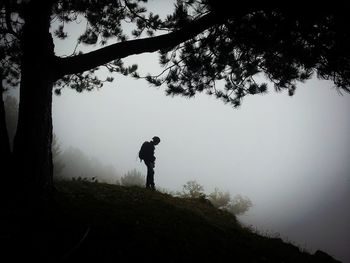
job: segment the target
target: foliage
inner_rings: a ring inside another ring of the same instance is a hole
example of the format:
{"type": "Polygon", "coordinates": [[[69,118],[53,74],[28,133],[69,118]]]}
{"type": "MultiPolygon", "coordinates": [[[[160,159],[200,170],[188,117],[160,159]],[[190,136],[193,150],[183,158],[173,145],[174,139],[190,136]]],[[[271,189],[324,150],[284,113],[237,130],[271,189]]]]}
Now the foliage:
{"type": "Polygon", "coordinates": [[[247,212],[252,206],[253,205],[251,201],[248,197],[244,197],[240,195],[237,195],[233,198],[232,199],[229,192],[223,192],[221,191],[217,188],[215,188],[214,192],[210,193],[208,196],[209,201],[216,207],[227,211],[235,215],[241,215],[247,212]]]}
{"type": "Polygon", "coordinates": [[[166,75],[152,77],[148,75],[148,80],[156,86],[166,82],[168,95],[181,95],[191,97],[198,92],[205,92],[235,106],[239,106],[243,97],[247,95],[262,94],[267,92],[269,84],[260,77],[265,78],[272,83],[276,91],[288,89],[289,95],[293,95],[297,84],[311,78],[314,72],[321,79],[332,80],[340,91],[350,92],[350,55],[346,47],[350,45],[350,34],[345,25],[349,23],[349,17],[342,5],[317,12],[308,9],[298,10],[288,5],[284,8],[258,5],[254,7],[250,7],[243,4],[229,15],[227,13],[223,4],[208,1],[212,5],[203,5],[203,1],[194,1],[187,4],[183,0],[182,10],[187,16],[196,18],[210,11],[229,16],[226,21],[210,28],[193,38],[171,50],[160,51],[161,63],[165,68],[166,75]],[[222,81],[225,85],[217,85],[222,81]]]}
{"type": "Polygon", "coordinates": [[[145,176],[139,171],[135,169],[129,171],[120,178],[121,185],[126,186],[135,186],[144,187],[145,185],[145,176]]]}
{"type": "Polygon", "coordinates": [[[181,195],[182,197],[189,198],[205,198],[204,189],[205,188],[201,185],[195,180],[192,180],[187,182],[183,185],[183,189],[181,195]]]}
{"type": "MultiPolygon", "coordinates": [[[[158,15],[148,11],[146,1],[138,0],[104,1],[79,1],[55,0],[52,7],[52,19],[56,25],[52,33],[56,39],[64,40],[71,37],[67,25],[77,21],[85,21],[85,30],[77,39],[77,44],[91,47],[104,46],[111,42],[125,42],[142,37],[152,37],[164,33],[169,33],[183,30],[189,32],[191,23],[209,17],[213,20],[197,34],[184,39],[177,44],[160,46],[160,64],[164,67],[164,71],[156,76],[149,75],[144,78],[154,85],[166,84],[167,95],[181,95],[191,97],[203,91],[237,107],[244,96],[265,93],[268,89],[267,81],[261,81],[261,75],[271,82],[276,90],[287,89],[290,95],[294,93],[297,82],[308,80],[315,73],[321,79],[332,80],[341,91],[349,91],[350,81],[350,55],[347,48],[350,43],[350,34],[346,26],[349,22],[349,17],[342,3],[329,8],[321,6],[317,13],[307,7],[296,7],[291,4],[281,6],[257,5],[252,6],[245,3],[229,12],[225,4],[209,0],[189,1],[177,0],[172,14],[161,20],[158,15]],[[133,25],[131,34],[126,33],[123,27],[123,21],[133,25]]],[[[20,79],[21,36],[25,22],[27,2],[4,1],[0,6],[1,11],[0,16],[0,58],[7,86],[17,86],[20,79]]],[[[56,93],[60,94],[62,87],[69,86],[78,91],[88,90],[101,87],[103,83],[113,81],[113,77],[109,76],[102,81],[95,73],[99,66],[105,67],[111,72],[116,72],[138,78],[137,65],[125,66],[120,58],[116,57],[110,61],[89,69],[59,78],[56,84],[56,93]]],[[[71,56],[80,56],[76,47],[71,56]]]]}
{"type": "Polygon", "coordinates": [[[214,192],[210,193],[208,196],[209,201],[216,207],[220,209],[222,209],[228,206],[231,200],[231,197],[229,192],[224,192],[220,191],[217,187],[216,189],[215,187],[214,192]]]}
{"type": "Polygon", "coordinates": [[[244,197],[240,195],[236,195],[231,201],[225,208],[228,211],[233,214],[237,215],[241,215],[248,211],[253,205],[251,201],[248,197],[244,197]]]}
{"type": "Polygon", "coordinates": [[[221,191],[217,188],[215,188],[214,192],[210,193],[208,196],[209,201],[216,207],[220,209],[223,209],[235,215],[241,215],[248,211],[253,205],[251,201],[248,197],[244,197],[240,195],[237,195],[232,199],[229,192],[223,192],[221,191]]]}
{"type": "Polygon", "coordinates": [[[240,195],[236,195],[233,199],[228,191],[225,192],[221,191],[216,187],[213,192],[206,195],[204,191],[204,187],[195,180],[191,180],[184,184],[182,192],[178,193],[177,195],[183,198],[187,198],[207,200],[215,207],[229,212],[234,215],[241,215],[248,211],[253,205],[251,201],[248,197],[244,197],[240,195]]]}

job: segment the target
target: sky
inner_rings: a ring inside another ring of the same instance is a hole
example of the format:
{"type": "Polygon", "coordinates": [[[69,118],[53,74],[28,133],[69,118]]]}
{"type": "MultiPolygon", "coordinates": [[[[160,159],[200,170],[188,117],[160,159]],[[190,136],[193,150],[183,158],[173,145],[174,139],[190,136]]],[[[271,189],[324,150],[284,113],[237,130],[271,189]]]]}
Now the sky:
{"type": "MultiPolygon", "coordinates": [[[[340,95],[331,82],[314,79],[298,85],[295,95],[291,97],[285,92],[277,93],[271,89],[267,95],[249,96],[243,99],[242,107],[235,109],[212,97],[200,94],[191,99],[165,96],[164,87],[151,87],[144,81],[114,74],[115,82],[106,84],[102,89],[80,93],[67,89],[62,90],[62,95],[53,97],[53,119],[54,131],[63,150],[72,147],[78,148],[88,155],[97,158],[107,165],[113,165],[120,175],[135,168],[146,174],[146,168],[137,158],[140,145],[154,136],[160,136],[161,142],[156,148],[155,186],[178,192],[187,181],[196,180],[209,194],[216,187],[222,191],[229,191],[232,197],[238,194],[248,197],[254,205],[246,214],[238,217],[242,223],[270,236],[278,236],[310,252],[320,249],[345,262],[350,262],[348,248],[350,244],[350,136],[350,94],[340,95]]],[[[138,63],[141,72],[159,72],[158,57],[155,52],[125,58],[125,64],[138,63]]],[[[58,41],[54,42],[57,55],[70,54],[76,46],[70,42],[58,41]]],[[[166,8],[164,1],[150,1],[151,7],[166,8]]],[[[74,25],[72,34],[76,33],[80,25],[74,25]]]]}

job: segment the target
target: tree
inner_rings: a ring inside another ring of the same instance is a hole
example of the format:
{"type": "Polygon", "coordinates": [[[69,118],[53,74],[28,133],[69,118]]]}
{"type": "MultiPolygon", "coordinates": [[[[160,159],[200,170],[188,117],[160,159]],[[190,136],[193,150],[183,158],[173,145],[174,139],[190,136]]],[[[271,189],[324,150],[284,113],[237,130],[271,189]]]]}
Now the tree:
{"type": "Polygon", "coordinates": [[[223,192],[216,188],[215,187],[214,192],[213,192],[208,195],[208,198],[211,203],[216,207],[227,211],[235,215],[241,215],[248,211],[253,205],[251,201],[248,197],[244,197],[240,195],[236,195],[232,200],[230,193],[228,192],[223,192]]]}
{"type": "Polygon", "coordinates": [[[241,215],[248,211],[250,207],[254,206],[253,205],[250,199],[246,197],[244,197],[240,195],[236,195],[227,206],[225,209],[226,209],[233,214],[237,215],[241,215]]]}
{"type": "MultiPolygon", "coordinates": [[[[5,0],[0,3],[0,50],[2,91],[12,86],[20,85],[20,96],[19,121],[14,143],[13,158],[18,169],[12,176],[34,193],[45,196],[52,184],[52,125],[51,106],[53,88],[58,95],[63,87],[68,86],[78,91],[102,86],[104,81],[112,81],[112,76],[102,81],[94,73],[102,65],[111,71],[140,78],[136,71],[138,66],[124,67],[121,59],[131,55],[159,51],[161,64],[166,68],[160,76],[145,76],[146,80],[155,85],[167,85],[166,94],[192,97],[199,92],[205,92],[237,107],[245,96],[267,92],[267,84],[259,81],[261,74],[272,82],[276,90],[287,89],[292,96],[298,81],[306,81],[315,72],[319,78],[331,80],[340,91],[349,91],[350,69],[349,50],[350,38],[348,29],[349,19],[345,5],[319,6],[316,13],[309,7],[283,3],[283,7],[259,4],[242,3],[234,8],[229,8],[223,2],[211,0],[186,1],[177,0],[173,14],[162,20],[155,14],[146,12],[145,5],[146,0],[102,0],[85,1],[52,0],[44,1],[35,0],[23,1],[5,0]],[[59,57],[55,55],[50,25],[54,18],[62,23],[54,32],[55,37],[64,39],[68,36],[64,26],[83,16],[87,20],[85,33],[78,37],[78,42],[91,46],[98,44],[98,49],[85,54],[76,53],[68,57],[59,57]],[[123,32],[122,21],[132,22],[135,26],[131,39],[123,32]],[[107,45],[112,40],[114,44],[107,45]]],[[[6,157],[2,160],[10,159],[10,153],[3,115],[0,111],[1,148],[6,157]]]]}
{"type": "MultiPolygon", "coordinates": [[[[12,150],[13,146],[13,141],[15,134],[17,125],[18,113],[18,102],[16,98],[16,97],[10,95],[6,97],[4,101],[5,115],[5,117],[6,123],[9,140],[10,147],[12,150]]],[[[61,159],[61,146],[58,141],[57,135],[53,133],[52,147],[53,167],[54,167],[53,174],[56,176],[60,176],[63,169],[64,165],[61,159]]]]}
{"type": "MultiPolygon", "coordinates": [[[[5,177],[3,181],[3,183],[9,178],[5,175],[7,175],[8,171],[11,166],[10,162],[12,161],[11,154],[8,132],[6,126],[6,115],[4,102],[2,94],[3,94],[3,87],[2,82],[0,83],[1,87],[0,86],[1,90],[0,111],[0,153],[2,157],[1,159],[1,163],[0,168],[4,171],[5,177]]],[[[0,68],[0,75],[2,78],[2,71],[0,68]]],[[[6,181],[7,184],[9,182],[7,181],[6,181]]]]}
{"type": "Polygon", "coordinates": [[[16,130],[17,125],[18,113],[18,102],[16,98],[12,96],[7,96],[5,99],[4,103],[6,115],[6,120],[7,130],[9,138],[9,141],[11,149],[13,148],[13,142],[16,130]]]}
{"type": "Polygon", "coordinates": [[[231,196],[229,192],[224,192],[220,191],[217,187],[216,189],[215,187],[214,192],[210,193],[208,196],[209,201],[216,207],[222,209],[228,206],[231,200],[231,196]]]}
{"type": "Polygon", "coordinates": [[[183,189],[181,195],[182,197],[189,198],[203,198],[205,197],[204,188],[203,186],[199,184],[196,180],[192,180],[187,182],[183,185],[183,189]]]}
{"type": "Polygon", "coordinates": [[[62,177],[62,172],[65,166],[62,160],[62,156],[61,145],[60,145],[57,137],[56,134],[53,134],[52,147],[53,168],[53,175],[56,177],[62,177]]]}

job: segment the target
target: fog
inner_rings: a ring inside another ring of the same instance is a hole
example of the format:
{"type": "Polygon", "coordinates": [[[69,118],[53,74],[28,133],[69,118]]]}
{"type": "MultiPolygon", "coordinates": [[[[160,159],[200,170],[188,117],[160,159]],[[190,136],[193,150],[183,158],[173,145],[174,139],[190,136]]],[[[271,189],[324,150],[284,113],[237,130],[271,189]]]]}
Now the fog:
{"type": "Polygon", "coordinates": [[[234,194],[241,194],[249,197],[254,205],[246,215],[240,218],[244,223],[251,224],[264,232],[280,233],[282,237],[295,242],[303,248],[310,249],[322,249],[338,258],[348,259],[347,249],[350,239],[349,223],[350,219],[348,202],[350,195],[350,140],[348,135],[350,131],[350,95],[341,96],[332,88],[330,83],[313,80],[299,86],[295,95],[290,98],[286,93],[278,94],[271,92],[264,96],[253,96],[245,99],[240,109],[234,109],[212,98],[203,95],[192,99],[166,97],[162,89],[150,88],[143,80],[137,81],[123,77],[116,77],[115,83],[106,86],[100,90],[78,94],[74,91],[64,90],[61,96],[54,96],[53,111],[54,129],[63,150],[67,147],[75,147],[109,165],[113,165],[120,175],[135,168],[146,173],[146,168],[137,158],[139,148],[144,140],[150,140],[155,134],[161,138],[161,142],[156,148],[157,159],[155,173],[155,185],[172,190],[180,190],[185,182],[196,179],[208,192],[216,187],[234,194]]]}
{"type": "MultiPolygon", "coordinates": [[[[116,170],[116,177],[134,169],[146,174],[146,167],[138,159],[138,152],[142,143],[156,135],[160,137],[161,142],[156,148],[155,186],[178,192],[188,180],[196,180],[209,193],[216,187],[224,191],[249,197],[254,206],[244,215],[238,218],[241,222],[269,235],[281,237],[311,252],[321,249],[343,262],[350,262],[348,249],[350,242],[350,213],[349,209],[350,191],[350,95],[338,93],[331,82],[314,79],[298,85],[295,95],[290,97],[287,92],[277,93],[271,89],[265,96],[258,95],[245,97],[241,108],[235,109],[209,96],[200,94],[192,99],[165,96],[164,87],[157,88],[151,87],[144,81],[113,74],[114,82],[106,84],[100,90],[78,93],[67,88],[62,90],[62,95],[53,97],[53,125],[62,151],[72,148],[78,149],[88,156],[116,170]]],[[[141,72],[159,72],[158,57],[156,53],[128,57],[125,64],[138,63],[141,72]]],[[[56,54],[70,54],[76,46],[71,42],[55,41],[56,54]]],[[[104,71],[100,71],[99,75],[104,76],[104,71]]]]}

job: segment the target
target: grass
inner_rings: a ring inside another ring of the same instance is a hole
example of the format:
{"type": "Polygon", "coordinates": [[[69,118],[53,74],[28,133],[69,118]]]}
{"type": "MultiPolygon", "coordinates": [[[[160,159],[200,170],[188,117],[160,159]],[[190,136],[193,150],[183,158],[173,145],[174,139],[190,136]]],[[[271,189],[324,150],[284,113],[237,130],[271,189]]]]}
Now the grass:
{"type": "Polygon", "coordinates": [[[15,220],[4,221],[8,230],[2,235],[2,239],[7,241],[3,247],[8,257],[17,262],[21,259],[49,262],[132,262],[136,260],[163,262],[291,262],[338,262],[323,252],[319,251],[313,255],[301,250],[296,246],[285,242],[278,238],[266,237],[240,225],[236,218],[230,213],[217,209],[204,199],[189,199],[176,197],[166,194],[137,187],[129,187],[100,183],[95,183],[80,181],[57,181],[55,185],[54,206],[48,211],[34,218],[30,216],[17,216],[15,220]]]}

